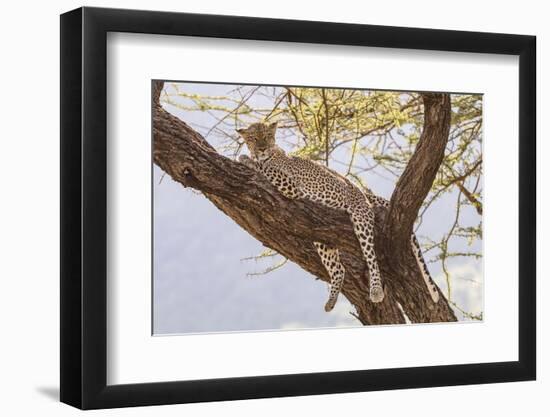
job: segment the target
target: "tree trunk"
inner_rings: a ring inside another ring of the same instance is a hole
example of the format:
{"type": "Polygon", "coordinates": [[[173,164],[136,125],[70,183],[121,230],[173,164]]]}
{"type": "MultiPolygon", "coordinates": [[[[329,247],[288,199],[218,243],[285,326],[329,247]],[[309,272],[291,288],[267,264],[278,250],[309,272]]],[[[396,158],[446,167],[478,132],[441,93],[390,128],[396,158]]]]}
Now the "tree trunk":
{"type": "Polygon", "coordinates": [[[266,246],[274,250],[325,282],[331,282],[311,242],[317,241],[340,248],[340,256],[346,272],[342,294],[356,307],[358,320],[363,324],[386,324],[405,323],[399,304],[412,323],[457,321],[442,293],[438,304],[434,304],[425,285],[408,242],[419,208],[429,191],[442,160],[450,125],[450,97],[446,94],[423,94],[425,120],[424,129],[414,154],[397,184],[392,196],[389,210],[377,209],[375,247],[385,288],[385,300],[377,305],[369,301],[367,268],[347,213],[330,209],[308,200],[289,200],[280,193],[260,174],[235,161],[221,155],[198,133],[181,120],[166,112],[158,102],[164,82],[153,82],[153,162],[177,182],[200,191],[219,209],[266,246]]]}

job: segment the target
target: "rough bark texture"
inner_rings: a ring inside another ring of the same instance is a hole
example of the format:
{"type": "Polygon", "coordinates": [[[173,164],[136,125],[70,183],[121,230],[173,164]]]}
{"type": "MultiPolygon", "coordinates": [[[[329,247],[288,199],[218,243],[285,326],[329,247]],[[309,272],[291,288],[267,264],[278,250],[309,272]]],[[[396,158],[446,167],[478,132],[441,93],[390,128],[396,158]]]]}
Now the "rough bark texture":
{"type": "Polygon", "coordinates": [[[432,185],[443,159],[446,145],[449,134],[451,113],[450,108],[450,98],[448,94],[440,94],[424,93],[422,95],[424,106],[424,122],[423,131],[413,154],[397,183],[391,198],[389,212],[385,227],[386,241],[389,250],[398,253],[406,250],[410,242],[410,237],[419,210],[432,185]]]}
{"type": "Polygon", "coordinates": [[[330,279],[320,261],[312,242],[319,241],[339,248],[346,273],[343,295],[355,306],[358,320],[364,324],[382,324],[405,323],[398,302],[412,323],[457,321],[455,316],[442,294],[437,305],[432,302],[411,250],[406,243],[421,204],[429,191],[442,160],[450,124],[450,102],[447,94],[424,94],[425,116],[424,130],[416,149],[393,194],[389,211],[380,208],[376,213],[377,223],[375,241],[377,255],[385,287],[385,300],[379,304],[370,303],[368,295],[368,272],[350,221],[345,213],[325,207],[307,200],[289,200],[281,194],[260,174],[237,162],[220,155],[203,137],[181,120],[166,112],[159,104],[159,97],[163,86],[163,82],[154,82],[152,106],[153,114],[153,161],[177,182],[200,191],[219,209],[267,247],[271,248],[327,283],[330,279]]]}

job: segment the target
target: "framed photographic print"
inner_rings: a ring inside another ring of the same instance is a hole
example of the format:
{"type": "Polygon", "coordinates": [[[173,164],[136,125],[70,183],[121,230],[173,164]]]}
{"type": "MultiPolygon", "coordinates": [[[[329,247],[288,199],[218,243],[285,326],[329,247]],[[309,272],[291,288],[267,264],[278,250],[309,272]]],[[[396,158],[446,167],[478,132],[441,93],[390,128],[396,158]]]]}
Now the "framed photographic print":
{"type": "Polygon", "coordinates": [[[526,36],[243,17],[89,8],[80,8],[61,17],[61,401],[85,409],[531,380],[536,376],[535,318],[535,37],[526,36]]]}

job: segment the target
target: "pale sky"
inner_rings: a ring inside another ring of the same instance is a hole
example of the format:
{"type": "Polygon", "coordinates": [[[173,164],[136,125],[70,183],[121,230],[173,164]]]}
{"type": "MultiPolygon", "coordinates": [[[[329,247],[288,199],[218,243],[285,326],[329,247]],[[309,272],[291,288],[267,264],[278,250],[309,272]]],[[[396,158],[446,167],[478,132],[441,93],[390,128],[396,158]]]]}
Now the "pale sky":
{"type": "MultiPolygon", "coordinates": [[[[361,325],[348,313],[354,310],[345,297],[340,296],[334,311],[326,313],[323,308],[328,295],[327,285],[290,262],[280,269],[265,275],[248,277],[248,273],[260,271],[271,265],[271,261],[258,262],[241,260],[261,253],[265,248],[201,195],[174,182],[155,165],[153,172],[154,202],[154,284],[153,317],[155,334],[173,334],[353,326],[361,325]]],[[[476,314],[483,310],[483,286],[482,261],[469,258],[458,258],[449,261],[452,284],[452,297],[462,308],[476,314]]],[[[430,207],[418,234],[437,237],[446,231],[453,220],[453,206],[457,195],[453,192],[446,195],[430,207]]],[[[185,111],[166,105],[167,110],[184,120],[204,135],[217,122],[210,113],[185,111]]],[[[228,94],[235,86],[225,85],[184,83],[179,87],[186,92],[216,96],[228,94]]],[[[389,198],[394,186],[393,182],[373,174],[366,177],[368,185],[376,194],[389,198]]],[[[444,291],[447,287],[439,263],[430,263],[429,268],[432,276],[444,291]]],[[[208,141],[216,147],[220,145],[218,138],[209,134],[208,141]]],[[[474,223],[479,219],[473,210],[465,213],[474,223]]],[[[264,103],[266,99],[259,97],[252,105],[264,103]]],[[[462,314],[457,312],[457,318],[462,319],[462,314]]]]}

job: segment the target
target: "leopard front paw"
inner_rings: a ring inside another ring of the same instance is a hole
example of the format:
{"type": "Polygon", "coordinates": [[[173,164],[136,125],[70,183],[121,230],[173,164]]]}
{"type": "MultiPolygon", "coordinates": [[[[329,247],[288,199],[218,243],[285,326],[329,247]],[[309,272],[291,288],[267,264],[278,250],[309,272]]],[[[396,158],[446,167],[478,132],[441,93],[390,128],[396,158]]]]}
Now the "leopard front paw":
{"type": "Polygon", "coordinates": [[[328,300],[324,308],[326,312],[328,312],[332,311],[335,306],[337,300],[334,298],[332,298],[328,300]]]}
{"type": "Polygon", "coordinates": [[[238,159],[239,162],[243,164],[252,169],[256,169],[256,165],[254,161],[249,156],[245,155],[240,155],[238,159]]]}

